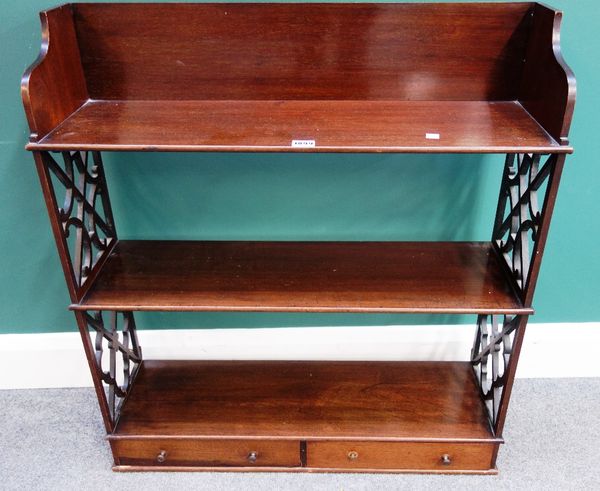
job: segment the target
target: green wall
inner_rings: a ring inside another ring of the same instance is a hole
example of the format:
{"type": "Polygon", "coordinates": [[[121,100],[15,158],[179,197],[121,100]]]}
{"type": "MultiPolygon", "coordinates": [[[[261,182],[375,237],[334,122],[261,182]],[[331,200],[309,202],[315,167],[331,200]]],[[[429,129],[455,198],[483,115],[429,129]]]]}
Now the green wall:
{"type": "MultiPolygon", "coordinates": [[[[502,167],[501,156],[439,156],[251,154],[133,154],[106,155],[106,168],[120,238],[187,238],[389,240],[488,240],[502,167]]],[[[19,83],[22,72],[37,56],[41,39],[37,12],[53,5],[49,0],[25,0],[0,7],[2,22],[0,26],[0,108],[0,333],[68,331],[75,329],[74,319],[66,309],[68,297],[31,156],[23,150],[28,133],[20,99],[19,83]]],[[[571,138],[577,153],[568,159],[536,295],[536,322],[577,322],[600,321],[598,243],[600,239],[600,224],[597,188],[600,183],[600,168],[593,150],[600,130],[600,69],[598,65],[600,16],[596,0],[547,0],[565,12],[562,34],[563,53],[578,78],[578,98],[571,138]]],[[[139,314],[138,323],[143,327],[216,327],[381,324],[474,321],[450,316],[252,314],[139,314]]]]}

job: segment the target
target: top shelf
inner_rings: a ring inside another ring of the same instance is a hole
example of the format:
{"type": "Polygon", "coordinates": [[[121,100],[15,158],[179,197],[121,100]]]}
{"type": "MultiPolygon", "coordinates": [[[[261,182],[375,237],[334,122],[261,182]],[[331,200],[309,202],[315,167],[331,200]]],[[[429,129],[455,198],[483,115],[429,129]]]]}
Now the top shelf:
{"type": "Polygon", "coordinates": [[[534,153],[569,153],[570,148],[561,146],[516,102],[437,101],[282,101],[90,101],[43,139],[28,147],[40,150],[79,150],[249,151],[387,152],[534,153]],[[295,140],[314,142],[314,147],[292,146],[295,140]]]}
{"type": "Polygon", "coordinates": [[[280,3],[162,4],[74,3],[41,13],[43,41],[40,57],[23,75],[22,95],[31,131],[29,150],[246,151],[473,153],[571,153],[567,137],[575,99],[575,79],[560,54],[559,37],[561,13],[536,3],[438,3],[416,4],[345,3],[327,4],[280,3]]]}

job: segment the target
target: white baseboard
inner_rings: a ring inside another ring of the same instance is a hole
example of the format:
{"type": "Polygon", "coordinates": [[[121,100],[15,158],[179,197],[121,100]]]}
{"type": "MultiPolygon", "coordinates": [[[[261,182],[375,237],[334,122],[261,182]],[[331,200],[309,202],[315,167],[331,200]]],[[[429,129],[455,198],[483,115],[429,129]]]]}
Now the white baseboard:
{"type": "MultiPolygon", "coordinates": [[[[139,331],[139,337],[145,359],[181,359],[360,360],[468,360],[475,330],[473,325],[441,326],[308,327],[304,328],[190,330],[165,330],[139,331]]],[[[91,379],[78,332],[44,334],[0,334],[0,389],[75,387],[91,386],[91,379]]],[[[564,323],[560,324],[532,324],[528,326],[517,375],[524,378],[539,377],[600,377],[600,323],[564,323]]]]}

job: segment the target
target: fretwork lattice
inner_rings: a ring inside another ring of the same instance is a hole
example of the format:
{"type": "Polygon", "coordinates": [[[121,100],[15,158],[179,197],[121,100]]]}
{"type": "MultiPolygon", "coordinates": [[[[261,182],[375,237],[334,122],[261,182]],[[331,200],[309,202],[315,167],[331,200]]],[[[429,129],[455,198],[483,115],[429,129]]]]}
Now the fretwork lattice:
{"type": "Polygon", "coordinates": [[[493,240],[504,257],[522,297],[529,288],[529,280],[532,267],[532,261],[539,238],[539,230],[543,217],[545,205],[545,196],[541,208],[539,201],[538,193],[547,181],[556,162],[557,155],[549,155],[541,166],[541,154],[508,154],[506,160],[495,223],[493,235],[493,240]]]}
{"type": "Polygon", "coordinates": [[[99,152],[90,152],[70,151],[62,153],[64,165],[62,167],[49,152],[42,152],[43,163],[51,173],[65,188],[63,201],[59,199],[53,178],[49,181],[57,203],[58,217],[71,259],[73,282],[80,289],[85,283],[94,267],[116,239],[116,233],[107,191],[101,156],[99,152]],[[69,238],[74,231],[74,239],[69,246],[69,238]]]}
{"type": "Polygon", "coordinates": [[[501,315],[478,315],[477,331],[471,355],[471,359],[479,384],[482,397],[487,407],[492,426],[496,427],[498,420],[501,399],[508,380],[508,370],[513,352],[515,337],[520,325],[520,316],[504,316],[502,326],[500,322],[501,315]]]}
{"type": "Polygon", "coordinates": [[[93,313],[85,312],[85,317],[91,342],[94,348],[94,355],[95,367],[105,387],[109,413],[113,424],[117,421],[122,404],[136,375],[142,360],[141,349],[138,342],[134,318],[132,312],[117,312],[113,311],[105,312],[98,311],[93,313]],[[106,326],[103,314],[109,316],[106,326]],[[119,332],[119,316],[122,320],[119,332]]]}

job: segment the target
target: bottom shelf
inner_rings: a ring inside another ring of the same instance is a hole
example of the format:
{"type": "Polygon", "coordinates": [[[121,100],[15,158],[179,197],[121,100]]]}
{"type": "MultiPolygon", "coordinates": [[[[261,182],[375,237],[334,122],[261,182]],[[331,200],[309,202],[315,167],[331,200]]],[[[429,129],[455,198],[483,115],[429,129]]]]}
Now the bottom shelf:
{"type": "Polygon", "coordinates": [[[461,472],[494,473],[494,455],[501,440],[494,437],[469,362],[339,362],[219,361],[144,361],[114,432],[109,436],[115,459],[115,470],[238,470],[432,472],[461,472]]]}

